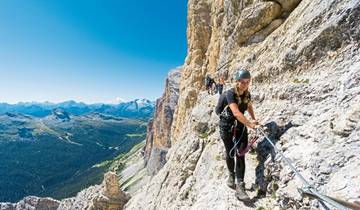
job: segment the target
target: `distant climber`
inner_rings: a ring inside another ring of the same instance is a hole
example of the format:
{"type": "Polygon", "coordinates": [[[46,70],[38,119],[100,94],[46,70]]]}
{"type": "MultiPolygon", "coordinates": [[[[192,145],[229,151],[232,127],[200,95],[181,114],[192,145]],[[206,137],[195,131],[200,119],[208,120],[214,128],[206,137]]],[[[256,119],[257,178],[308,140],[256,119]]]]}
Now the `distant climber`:
{"type": "Polygon", "coordinates": [[[219,76],[219,80],[217,84],[217,91],[219,94],[220,95],[222,94],[225,83],[224,79],[224,75],[221,73],[219,76]]]}
{"type": "Polygon", "coordinates": [[[216,91],[216,84],[213,78],[208,74],[207,74],[205,78],[205,83],[206,89],[209,95],[210,94],[214,94],[216,91]]]}
{"type": "Polygon", "coordinates": [[[249,197],[245,190],[244,176],[245,174],[245,157],[240,155],[237,151],[243,150],[247,147],[248,141],[248,136],[247,127],[254,129],[258,124],[254,114],[253,106],[252,106],[250,93],[248,89],[251,78],[250,72],[244,69],[240,69],[236,73],[234,77],[235,82],[234,87],[224,92],[220,97],[215,111],[220,117],[219,128],[220,126],[220,135],[226,150],[226,164],[229,171],[229,175],[227,179],[227,185],[232,188],[236,188],[236,197],[242,201],[249,201],[249,197]],[[248,111],[253,121],[248,120],[244,115],[245,111],[248,111]],[[236,185],[235,182],[235,174],[236,176],[236,185]]]}
{"type": "Polygon", "coordinates": [[[210,86],[211,78],[209,74],[207,74],[205,78],[205,85],[206,89],[208,92],[209,93],[210,86]]]}
{"type": "Polygon", "coordinates": [[[225,70],[224,70],[222,74],[223,74],[224,78],[224,80],[227,80],[228,78],[228,69],[227,69],[225,70]]]}
{"type": "Polygon", "coordinates": [[[216,94],[218,90],[217,87],[218,87],[216,81],[215,83],[215,79],[212,79],[211,82],[211,93],[212,95],[216,94]]]}

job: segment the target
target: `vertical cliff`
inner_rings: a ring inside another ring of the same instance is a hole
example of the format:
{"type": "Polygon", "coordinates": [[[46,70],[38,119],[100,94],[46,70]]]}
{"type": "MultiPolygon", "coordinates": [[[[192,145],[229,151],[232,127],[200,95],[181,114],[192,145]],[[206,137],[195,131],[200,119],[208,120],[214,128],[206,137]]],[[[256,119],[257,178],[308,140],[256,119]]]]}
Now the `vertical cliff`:
{"type": "Polygon", "coordinates": [[[206,74],[216,75],[221,71],[228,71],[230,76],[227,81],[227,89],[231,83],[231,76],[240,65],[250,70],[253,76],[252,89],[256,115],[261,122],[268,127],[268,134],[306,178],[321,192],[349,201],[359,200],[360,193],[356,187],[360,177],[359,164],[360,133],[359,114],[360,77],[359,73],[360,65],[359,45],[360,39],[360,2],[356,0],[331,0],[327,1],[315,0],[268,1],[256,0],[188,0],[188,52],[180,82],[180,93],[171,129],[171,147],[167,155],[168,161],[148,185],[126,204],[125,209],[251,209],[263,207],[267,209],[300,209],[321,208],[316,200],[303,199],[298,193],[296,189],[302,185],[287,166],[278,159],[272,161],[269,155],[274,153],[262,138],[258,144],[257,154],[247,155],[246,186],[253,200],[252,204],[246,205],[234,198],[234,192],[225,186],[226,170],[222,152],[223,148],[218,131],[218,118],[213,111],[218,96],[209,96],[204,90],[203,80],[206,74]]]}
{"type": "MultiPolygon", "coordinates": [[[[325,194],[351,202],[360,200],[358,183],[360,183],[360,81],[360,0],[275,0],[271,1],[259,0],[188,0],[188,53],[181,74],[178,97],[176,91],[177,82],[168,80],[163,97],[157,101],[157,111],[149,127],[145,152],[147,166],[151,173],[156,173],[149,183],[136,192],[126,204],[124,209],[321,209],[319,202],[301,196],[296,189],[303,186],[288,166],[275,156],[272,148],[261,136],[256,146],[256,152],[246,155],[247,168],[245,178],[246,188],[252,199],[251,203],[244,203],[235,199],[233,190],[227,187],[225,183],[227,169],[225,165],[223,147],[218,128],[218,116],[213,112],[218,96],[209,94],[205,91],[203,82],[206,74],[214,76],[223,71],[228,71],[230,76],[226,82],[226,88],[230,87],[232,74],[241,66],[249,69],[253,77],[251,90],[257,118],[267,129],[267,134],[310,183],[313,187],[325,194]],[[164,166],[165,153],[167,161],[164,166]]],[[[108,208],[112,203],[120,204],[116,208],[121,208],[128,197],[119,190],[114,191],[117,196],[106,196],[103,185],[83,190],[76,198],[60,201],[45,200],[52,209],[54,205],[60,205],[61,209],[86,208],[96,205],[99,209],[108,208]]],[[[1,204],[1,208],[10,209],[16,204],[1,204]]],[[[180,77],[177,73],[174,78],[180,77]]]]}
{"type": "Polygon", "coordinates": [[[179,89],[179,85],[182,67],[170,71],[166,79],[165,84],[164,92],[161,98],[156,101],[156,106],[155,110],[154,117],[149,123],[147,132],[145,152],[145,157],[147,168],[151,176],[156,173],[165,164],[166,160],[166,155],[168,150],[171,146],[170,136],[171,132],[171,126],[173,119],[173,114],[178,101],[179,89]]]}
{"type": "Polygon", "coordinates": [[[234,67],[237,65],[241,57],[237,54],[242,53],[238,51],[245,46],[263,41],[271,32],[281,25],[286,18],[301,0],[283,1],[233,1],[229,0],[215,1],[206,1],[190,0],[188,3],[188,27],[187,31],[188,47],[188,54],[185,63],[184,71],[180,85],[180,92],[179,105],[176,110],[175,115],[175,120],[173,124],[173,141],[176,141],[181,131],[184,120],[197,100],[197,96],[203,84],[203,79],[205,74],[209,73],[214,76],[217,75],[218,68],[227,63],[234,67]]]}

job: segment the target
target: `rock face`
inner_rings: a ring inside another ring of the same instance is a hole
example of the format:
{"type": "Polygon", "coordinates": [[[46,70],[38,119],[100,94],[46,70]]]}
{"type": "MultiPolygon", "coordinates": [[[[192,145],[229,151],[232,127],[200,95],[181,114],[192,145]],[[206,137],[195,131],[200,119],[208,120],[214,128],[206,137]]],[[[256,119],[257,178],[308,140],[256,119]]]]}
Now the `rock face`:
{"type": "Polygon", "coordinates": [[[157,100],[156,105],[156,111],[153,120],[149,121],[146,140],[145,155],[146,160],[147,164],[147,168],[150,175],[153,175],[158,172],[166,162],[166,156],[167,152],[171,145],[170,137],[171,131],[171,126],[173,119],[173,113],[178,101],[179,88],[179,84],[181,73],[182,68],[180,67],[169,72],[165,84],[165,90],[163,96],[157,100]]]}
{"type": "MultiPolygon", "coordinates": [[[[182,72],[179,89],[179,97],[170,131],[170,142],[168,136],[169,130],[165,133],[160,129],[169,126],[170,121],[166,120],[164,108],[160,108],[152,123],[146,153],[149,161],[152,155],[161,153],[152,151],[155,145],[171,146],[166,155],[167,162],[155,176],[125,204],[124,209],[321,209],[319,201],[303,198],[296,190],[303,185],[289,167],[278,159],[273,149],[261,135],[254,154],[246,155],[247,168],[245,176],[246,188],[253,201],[246,204],[235,199],[233,190],[226,186],[227,169],[225,165],[223,147],[218,128],[218,117],[213,111],[219,96],[206,94],[203,82],[206,74],[216,75],[222,71],[227,71],[232,75],[239,66],[249,69],[254,78],[251,90],[256,116],[267,129],[267,134],[315,189],[327,195],[351,202],[360,200],[358,183],[360,183],[360,107],[360,51],[360,0],[293,0],[285,1],[239,0],[188,0],[188,54],[182,72]]],[[[59,209],[121,209],[128,197],[111,184],[103,184],[80,192],[77,197],[61,201],[59,209]]],[[[231,76],[226,82],[226,88],[230,88],[231,76]]],[[[155,158],[151,164],[156,165],[155,158]]]]}
{"type": "Polygon", "coordinates": [[[103,183],[100,185],[93,186],[82,191],[78,193],[76,197],[62,200],[59,206],[58,210],[70,210],[74,209],[93,210],[115,210],[122,209],[125,203],[130,199],[129,195],[121,191],[119,186],[119,182],[116,174],[112,172],[107,172],[109,173],[105,174],[103,183]]]}
{"type": "Polygon", "coordinates": [[[214,76],[218,73],[220,67],[227,63],[231,63],[230,68],[232,70],[242,57],[239,56],[240,48],[243,55],[248,55],[243,52],[252,48],[244,49],[244,46],[262,41],[282,23],[289,14],[298,4],[300,0],[282,1],[257,1],[243,0],[239,1],[227,0],[219,1],[189,0],[188,7],[188,27],[187,31],[188,47],[188,54],[185,62],[184,71],[181,79],[180,88],[179,104],[175,111],[175,115],[174,122],[172,127],[173,133],[173,137],[172,141],[176,142],[184,124],[184,121],[189,112],[196,102],[198,93],[204,86],[203,79],[208,72],[214,76]]]}
{"type": "Polygon", "coordinates": [[[128,195],[121,191],[119,186],[118,179],[115,173],[109,173],[105,175],[105,177],[103,185],[104,185],[103,194],[94,199],[93,203],[94,203],[93,209],[96,210],[115,210],[122,209],[125,204],[130,198],[128,195]]]}
{"type": "MultiPolygon", "coordinates": [[[[226,168],[223,158],[223,145],[219,139],[218,118],[213,111],[218,96],[209,96],[204,90],[204,76],[209,73],[214,76],[223,71],[228,71],[230,76],[241,66],[250,70],[253,76],[252,92],[257,118],[268,127],[268,134],[271,138],[312,185],[322,193],[348,201],[360,200],[360,192],[358,186],[360,174],[359,166],[360,126],[359,110],[360,82],[360,55],[359,51],[360,37],[360,2],[356,0],[328,0],[277,1],[225,0],[214,1],[204,0],[188,0],[188,53],[181,78],[179,99],[171,129],[171,147],[167,154],[167,162],[150,183],[126,204],[125,209],[255,209],[261,207],[268,209],[320,209],[318,201],[301,198],[296,189],[303,184],[294,176],[289,167],[277,159],[271,146],[261,137],[257,146],[257,154],[247,156],[246,187],[256,191],[248,191],[251,196],[260,195],[248,206],[234,199],[234,191],[225,186],[226,168]]],[[[231,77],[226,82],[226,88],[230,87],[231,77]]]]}
{"type": "Polygon", "coordinates": [[[118,178],[116,174],[112,172],[109,172],[105,174],[103,183],[100,185],[93,186],[82,191],[78,193],[76,197],[70,198],[65,199],[60,201],[50,198],[42,198],[31,196],[26,197],[22,200],[15,204],[11,203],[0,203],[0,209],[3,210],[71,210],[75,209],[88,210],[116,210],[123,209],[124,204],[130,199],[129,195],[120,190],[118,178]]]}
{"type": "Polygon", "coordinates": [[[40,198],[34,196],[30,196],[26,197],[17,203],[14,204],[10,203],[0,203],[0,209],[3,210],[51,210],[55,210],[59,207],[60,202],[51,198],[40,198]]]}

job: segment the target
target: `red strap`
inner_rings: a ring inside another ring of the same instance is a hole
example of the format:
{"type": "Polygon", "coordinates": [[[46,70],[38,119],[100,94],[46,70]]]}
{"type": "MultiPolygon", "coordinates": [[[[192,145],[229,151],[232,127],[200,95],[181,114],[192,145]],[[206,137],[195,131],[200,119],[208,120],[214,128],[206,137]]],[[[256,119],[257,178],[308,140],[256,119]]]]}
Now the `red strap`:
{"type": "Polygon", "coordinates": [[[257,141],[258,137],[259,136],[254,136],[251,141],[250,144],[248,144],[246,148],[240,151],[238,148],[237,153],[239,156],[245,156],[245,155],[250,149],[253,144],[257,141]]]}

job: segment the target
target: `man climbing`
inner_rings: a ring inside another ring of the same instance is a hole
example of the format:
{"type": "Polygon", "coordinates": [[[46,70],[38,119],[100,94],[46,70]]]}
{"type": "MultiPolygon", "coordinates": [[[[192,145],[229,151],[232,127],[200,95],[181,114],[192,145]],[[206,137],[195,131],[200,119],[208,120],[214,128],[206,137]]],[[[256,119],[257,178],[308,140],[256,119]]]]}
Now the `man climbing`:
{"type": "Polygon", "coordinates": [[[216,94],[218,90],[217,89],[217,85],[214,78],[211,78],[211,93],[212,95],[216,94]]]}
{"type": "Polygon", "coordinates": [[[223,141],[226,151],[226,164],[229,171],[229,175],[227,181],[227,185],[232,188],[236,188],[236,197],[242,201],[249,201],[249,197],[245,190],[244,176],[245,174],[245,157],[238,152],[243,150],[247,147],[248,141],[248,136],[247,127],[254,129],[258,124],[254,114],[253,107],[251,103],[251,96],[248,89],[251,78],[250,72],[244,69],[239,69],[234,76],[235,82],[234,87],[225,92],[220,97],[216,109],[216,113],[220,115],[220,120],[219,124],[220,130],[220,135],[223,141]],[[248,111],[253,121],[248,120],[244,115],[245,111],[248,111]],[[236,185],[235,182],[235,175],[236,177],[236,185]]]}
{"type": "Polygon", "coordinates": [[[205,78],[205,84],[207,92],[212,95],[217,92],[217,86],[214,79],[208,74],[207,74],[205,78]]]}
{"type": "Polygon", "coordinates": [[[207,74],[205,78],[205,86],[208,93],[209,95],[211,90],[211,84],[212,86],[211,80],[212,80],[209,74],[207,74]]]}
{"type": "Polygon", "coordinates": [[[228,69],[225,69],[222,73],[224,77],[224,80],[227,80],[228,78],[228,69]]]}
{"type": "Polygon", "coordinates": [[[217,91],[219,94],[220,95],[222,94],[225,83],[224,79],[224,75],[221,73],[219,76],[219,81],[217,85],[217,91]]]}

